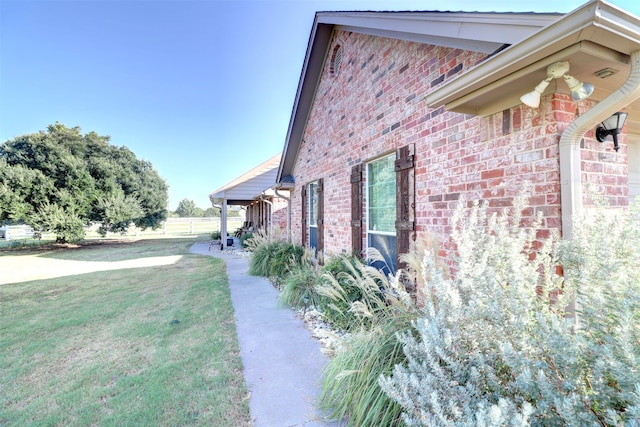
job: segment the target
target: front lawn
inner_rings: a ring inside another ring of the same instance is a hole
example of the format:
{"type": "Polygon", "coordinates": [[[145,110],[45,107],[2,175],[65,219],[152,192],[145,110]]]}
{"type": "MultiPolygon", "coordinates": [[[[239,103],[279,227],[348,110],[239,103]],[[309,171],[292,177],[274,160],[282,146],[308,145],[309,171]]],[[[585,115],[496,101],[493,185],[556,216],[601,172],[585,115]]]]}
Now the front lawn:
{"type": "Polygon", "coordinates": [[[3,278],[0,288],[0,425],[172,425],[242,426],[250,424],[247,393],[244,382],[225,267],[221,260],[187,253],[192,240],[176,239],[161,239],[43,251],[37,254],[0,256],[0,274],[3,278]],[[12,283],[6,276],[51,262],[60,277],[12,283]],[[96,271],[86,272],[94,266],[96,271]]]}

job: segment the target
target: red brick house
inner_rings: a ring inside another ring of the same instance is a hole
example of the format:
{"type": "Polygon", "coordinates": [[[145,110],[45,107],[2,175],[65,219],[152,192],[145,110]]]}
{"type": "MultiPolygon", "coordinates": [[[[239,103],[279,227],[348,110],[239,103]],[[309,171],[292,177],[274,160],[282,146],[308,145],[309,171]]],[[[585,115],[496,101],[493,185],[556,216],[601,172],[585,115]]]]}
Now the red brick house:
{"type": "Polygon", "coordinates": [[[544,214],[542,235],[555,228],[570,238],[574,213],[591,205],[590,190],[606,197],[612,207],[626,207],[640,189],[640,19],[608,3],[594,0],[567,14],[447,12],[318,12],[313,25],[276,181],[281,188],[291,189],[291,229],[293,242],[315,247],[329,255],[359,253],[368,247],[377,247],[392,262],[410,247],[411,242],[433,234],[439,236],[444,255],[452,255],[448,237],[452,214],[460,198],[486,200],[492,208],[508,207],[527,181],[532,185],[531,208],[524,216],[532,218],[538,210],[544,214]],[[611,136],[596,135],[597,126],[618,111],[629,115],[618,137],[619,150],[615,150],[611,136]]]}

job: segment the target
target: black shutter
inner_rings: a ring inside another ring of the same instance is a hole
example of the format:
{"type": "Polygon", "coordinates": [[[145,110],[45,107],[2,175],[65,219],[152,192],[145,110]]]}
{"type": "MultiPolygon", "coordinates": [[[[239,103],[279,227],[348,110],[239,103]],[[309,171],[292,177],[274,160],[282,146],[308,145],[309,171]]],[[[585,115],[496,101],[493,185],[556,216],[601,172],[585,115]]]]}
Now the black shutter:
{"type": "Polygon", "coordinates": [[[411,240],[415,240],[415,196],[414,173],[414,145],[411,144],[397,149],[395,166],[396,176],[396,241],[397,265],[398,269],[406,269],[406,265],[400,261],[400,255],[409,253],[411,240]]]}
{"type": "Polygon", "coordinates": [[[363,170],[363,164],[358,164],[352,167],[350,183],[351,181],[351,218],[352,240],[352,250],[354,256],[361,258],[363,249],[362,244],[362,214],[363,192],[362,186],[363,170]]]}

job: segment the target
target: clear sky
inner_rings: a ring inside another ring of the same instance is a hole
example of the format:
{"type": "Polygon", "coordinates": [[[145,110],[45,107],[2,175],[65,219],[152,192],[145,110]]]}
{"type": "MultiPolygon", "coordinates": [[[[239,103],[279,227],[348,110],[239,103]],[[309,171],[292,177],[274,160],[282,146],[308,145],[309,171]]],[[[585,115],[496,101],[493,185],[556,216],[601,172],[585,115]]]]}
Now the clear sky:
{"type": "MultiPolygon", "coordinates": [[[[315,11],[358,10],[423,10],[545,12],[569,12],[585,2],[580,0],[542,0],[522,2],[495,0],[342,0],[205,0],[185,1],[135,0],[0,0],[0,143],[23,134],[40,131],[55,122],[111,136],[111,144],[129,147],[139,158],[150,161],[169,185],[169,209],[174,210],[181,199],[193,199],[200,208],[210,207],[208,195],[243,173],[282,151],[315,11]]],[[[612,0],[613,4],[640,16],[640,3],[636,0],[612,0]]]]}

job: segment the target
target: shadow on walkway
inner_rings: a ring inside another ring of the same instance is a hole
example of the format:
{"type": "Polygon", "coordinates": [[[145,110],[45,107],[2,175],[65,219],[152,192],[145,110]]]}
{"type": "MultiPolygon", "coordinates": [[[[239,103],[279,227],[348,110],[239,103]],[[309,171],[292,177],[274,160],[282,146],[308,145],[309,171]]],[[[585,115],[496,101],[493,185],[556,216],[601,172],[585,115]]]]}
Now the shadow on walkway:
{"type": "Polygon", "coordinates": [[[284,427],[303,426],[308,427],[339,426],[339,423],[325,420],[315,406],[320,390],[319,381],[322,371],[328,360],[321,352],[319,343],[312,338],[303,321],[296,316],[292,309],[278,305],[278,292],[267,279],[248,275],[249,258],[215,250],[210,251],[208,242],[194,244],[190,249],[191,253],[213,256],[223,259],[226,263],[241,355],[247,387],[250,393],[250,412],[256,427],[284,427]]]}

